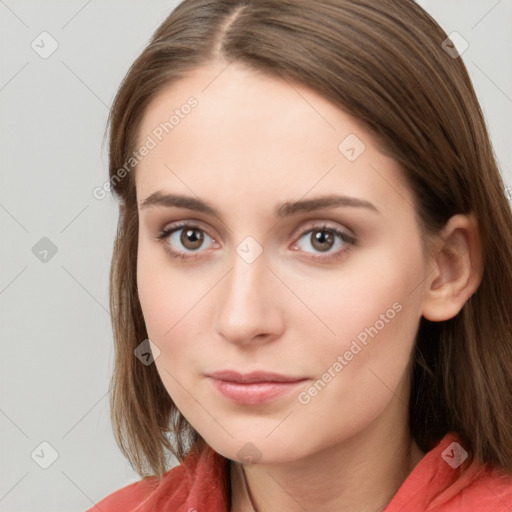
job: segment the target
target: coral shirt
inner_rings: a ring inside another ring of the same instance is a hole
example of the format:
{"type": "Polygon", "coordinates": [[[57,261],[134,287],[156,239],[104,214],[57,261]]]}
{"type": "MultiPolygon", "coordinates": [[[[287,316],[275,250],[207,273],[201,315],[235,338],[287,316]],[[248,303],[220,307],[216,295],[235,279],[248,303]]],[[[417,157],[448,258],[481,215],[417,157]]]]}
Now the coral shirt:
{"type": "MultiPolygon", "coordinates": [[[[454,432],[450,432],[430,451],[422,459],[408,476],[383,512],[510,512],[512,508],[512,477],[467,460],[463,461],[465,452],[460,447],[460,440],[454,432]]],[[[181,464],[168,471],[159,483],[155,477],[149,477],[118,490],[101,501],[86,512],[229,512],[230,490],[227,459],[218,454],[208,446],[202,453],[190,453],[181,464]]]]}

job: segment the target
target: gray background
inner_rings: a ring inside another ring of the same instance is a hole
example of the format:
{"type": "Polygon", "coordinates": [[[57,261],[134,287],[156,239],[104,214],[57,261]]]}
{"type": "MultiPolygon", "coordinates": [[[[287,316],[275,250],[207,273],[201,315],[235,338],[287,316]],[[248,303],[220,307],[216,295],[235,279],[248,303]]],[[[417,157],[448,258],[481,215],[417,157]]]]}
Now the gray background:
{"type": "MultiPolygon", "coordinates": [[[[112,491],[139,479],[116,448],[111,431],[107,390],[114,358],[108,305],[108,271],[117,218],[117,206],[110,195],[98,201],[91,192],[107,179],[107,158],[102,143],[108,108],[122,78],[155,29],[178,2],[157,0],[151,2],[82,0],[45,2],[0,0],[0,150],[0,223],[2,231],[0,282],[1,331],[0,392],[0,512],[84,511],[112,491]],[[40,56],[51,49],[56,40],[59,48],[47,58],[40,56]],[[52,463],[46,470],[39,466],[52,463]],[[46,30],[51,36],[39,36],[46,30]]],[[[470,45],[463,55],[483,108],[506,183],[512,186],[512,31],[512,0],[468,1],[425,0],[419,2],[450,33],[456,30],[470,45]]]]}

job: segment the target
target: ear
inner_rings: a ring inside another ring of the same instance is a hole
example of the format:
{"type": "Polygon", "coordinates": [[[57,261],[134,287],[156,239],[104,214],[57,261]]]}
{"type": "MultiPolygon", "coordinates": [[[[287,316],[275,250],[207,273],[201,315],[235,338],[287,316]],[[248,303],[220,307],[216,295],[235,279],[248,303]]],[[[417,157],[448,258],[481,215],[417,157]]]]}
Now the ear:
{"type": "Polygon", "coordinates": [[[477,220],[473,214],[464,215],[459,214],[450,218],[442,232],[433,243],[430,262],[435,269],[427,278],[422,312],[423,316],[429,321],[441,321],[455,317],[473,293],[477,290],[482,278],[481,242],[477,220]]]}

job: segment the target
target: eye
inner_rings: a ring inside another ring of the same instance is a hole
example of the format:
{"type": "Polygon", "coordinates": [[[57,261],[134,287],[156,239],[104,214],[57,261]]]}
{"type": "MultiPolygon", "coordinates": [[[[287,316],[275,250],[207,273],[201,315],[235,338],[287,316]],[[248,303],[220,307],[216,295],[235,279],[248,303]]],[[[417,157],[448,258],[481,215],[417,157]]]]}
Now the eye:
{"type": "MultiPolygon", "coordinates": [[[[171,257],[186,260],[197,258],[208,248],[218,246],[217,242],[198,225],[184,222],[179,224],[175,224],[161,231],[156,238],[163,245],[165,250],[171,257]]],[[[312,254],[314,258],[325,260],[338,258],[344,256],[356,242],[355,237],[334,227],[326,225],[314,226],[303,233],[298,240],[291,248],[312,254]]]]}
{"type": "Polygon", "coordinates": [[[325,257],[342,256],[356,241],[355,237],[334,227],[324,225],[322,226],[316,226],[302,234],[298,241],[294,244],[293,248],[298,248],[304,252],[316,254],[323,253],[328,255],[325,257]]]}
{"type": "Polygon", "coordinates": [[[179,225],[175,225],[169,228],[162,230],[157,239],[164,244],[164,248],[171,256],[184,259],[187,258],[196,257],[196,253],[203,252],[199,249],[203,249],[210,244],[215,242],[213,238],[208,235],[203,229],[196,225],[190,224],[183,224],[179,225]]]}

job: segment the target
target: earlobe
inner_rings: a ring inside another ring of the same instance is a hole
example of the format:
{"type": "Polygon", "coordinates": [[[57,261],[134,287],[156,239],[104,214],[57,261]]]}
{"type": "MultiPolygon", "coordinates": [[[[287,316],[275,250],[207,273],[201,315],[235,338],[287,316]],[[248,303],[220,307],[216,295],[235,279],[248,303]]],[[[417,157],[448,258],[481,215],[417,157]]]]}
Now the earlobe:
{"type": "Polygon", "coordinates": [[[477,220],[473,214],[465,215],[459,214],[451,217],[439,237],[432,246],[432,252],[430,256],[430,266],[435,269],[427,279],[423,304],[422,314],[428,321],[443,321],[455,317],[473,293],[477,290],[482,278],[481,243],[477,220]]]}

